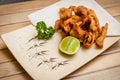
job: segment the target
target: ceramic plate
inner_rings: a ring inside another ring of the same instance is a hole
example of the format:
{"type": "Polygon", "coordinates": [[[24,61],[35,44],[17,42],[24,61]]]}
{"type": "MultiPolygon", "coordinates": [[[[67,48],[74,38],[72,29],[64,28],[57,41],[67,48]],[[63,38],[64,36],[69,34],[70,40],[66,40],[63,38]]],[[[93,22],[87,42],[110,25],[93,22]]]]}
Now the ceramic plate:
{"type": "MultiPolygon", "coordinates": [[[[107,37],[104,42],[104,47],[101,49],[96,49],[95,45],[88,49],[85,49],[81,47],[77,54],[73,56],[68,56],[63,54],[59,51],[58,46],[60,42],[61,38],[61,36],[60,34],[56,32],[50,40],[38,40],[34,38],[36,35],[36,30],[34,26],[33,25],[29,25],[24,28],[19,29],[2,35],[2,38],[5,43],[17,60],[23,67],[32,77],[33,79],[38,80],[58,80],[64,77],[81,67],[88,62],[100,54],[106,49],[109,47],[119,39],[119,37],[115,37],[111,38],[107,37]]],[[[33,24],[37,24],[35,23],[40,20],[44,20],[47,24],[48,25],[53,25],[55,20],[58,19],[58,9],[63,6],[67,7],[71,4],[73,3],[73,5],[81,5],[82,3],[77,0],[73,2],[71,0],[66,3],[63,1],[61,1],[46,8],[41,11],[39,11],[30,15],[29,17],[33,23],[33,24]],[[39,13],[39,18],[37,18],[39,13]],[[36,13],[36,18],[35,16],[36,13]]],[[[92,6],[91,2],[90,4],[89,2],[88,4],[92,6]]],[[[83,5],[85,5],[85,2],[83,2],[83,5]]],[[[89,7],[88,5],[87,7],[89,7]]],[[[90,8],[92,8],[91,6],[90,8]]]]}

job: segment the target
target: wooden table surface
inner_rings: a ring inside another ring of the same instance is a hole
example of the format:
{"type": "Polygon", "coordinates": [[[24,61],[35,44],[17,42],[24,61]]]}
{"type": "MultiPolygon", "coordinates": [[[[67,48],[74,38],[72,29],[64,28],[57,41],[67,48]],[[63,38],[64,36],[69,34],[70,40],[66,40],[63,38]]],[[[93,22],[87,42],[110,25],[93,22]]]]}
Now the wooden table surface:
{"type": "MultiPolygon", "coordinates": [[[[65,78],[65,79],[72,80],[120,80],[120,40],[119,40],[111,47],[107,51],[103,53],[99,56],[84,66],[72,74],[65,78]],[[112,54],[108,54],[109,51],[113,51],[112,54]],[[115,53],[114,50],[117,49],[117,50],[115,53]],[[76,77],[74,76],[76,73],[76,77]]],[[[12,4],[6,5],[1,5],[0,8],[0,35],[5,33],[11,31],[24,27],[31,24],[32,23],[28,20],[27,15],[37,10],[41,9],[58,1],[59,0],[35,0],[31,1],[12,4]]],[[[7,49],[6,45],[2,42],[1,37],[0,38],[0,80],[33,80],[24,70],[16,60],[13,56],[11,52],[7,49]]],[[[116,20],[120,22],[120,0],[95,0],[113,16],[116,20]]]]}

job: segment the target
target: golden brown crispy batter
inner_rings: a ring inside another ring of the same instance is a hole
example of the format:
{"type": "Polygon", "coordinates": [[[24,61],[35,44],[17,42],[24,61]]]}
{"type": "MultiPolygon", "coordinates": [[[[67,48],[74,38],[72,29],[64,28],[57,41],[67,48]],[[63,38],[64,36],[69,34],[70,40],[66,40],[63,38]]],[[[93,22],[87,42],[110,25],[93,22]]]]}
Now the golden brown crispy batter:
{"type": "Polygon", "coordinates": [[[95,26],[96,26],[98,31],[100,32],[100,26],[99,21],[94,11],[90,9],[89,11],[89,15],[93,17],[95,22],[95,26]]]}
{"type": "Polygon", "coordinates": [[[56,20],[54,28],[55,30],[59,30],[60,28],[60,20],[56,20]]]}
{"type": "Polygon", "coordinates": [[[72,11],[70,9],[66,8],[60,8],[59,15],[60,15],[60,19],[66,19],[72,16],[72,11]]]}
{"type": "Polygon", "coordinates": [[[70,32],[70,31],[75,23],[80,21],[81,19],[82,18],[76,15],[75,15],[70,18],[64,21],[64,29],[66,32],[70,32]]]}
{"type": "Polygon", "coordinates": [[[77,38],[81,41],[79,42],[83,42],[84,37],[85,33],[84,29],[83,31],[82,28],[79,27],[82,25],[82,22],[77,22],[79,23],[75,23],[73,26],[73,27],[70,32],[70,36],[72,36],[77,38]]]}
{"type": "Polygon", "coordinates": [[[87,48],[89,47],[94,43],[95,39],[95,34],[91,33],[92,32],[87,32],[85,35],[85,40],[84,38],[83,45],[87,48]]]}
{"type": "MultiPolygon", "coordinates": [[[[69,9],[75,13],[77,13],[77,7],[76,6],[72,6],[72,5],[67,9],[69,9]]],[[[73,13],[73,15],[74,15],[74,14],[73,13]]]]}
{"type": "Polygon", "coordinates": [[[101,34],[96,40],[96,45],[101,48],[103,47],[103,42],[106,36],[108,27],[108,23],[107,23],[102,27],[101,34]]]}
{"type": "Polygon", "coordinates": [[[88,14],[89,9],[83,6],[78,6],[77,9],[77,13],[74,14],[84,17],[86,17],[88,14]]]}
{"type": "Polygon", "coordinates": [[[94,18],[95,17],[89,16],[88,17],[88,18],[90,22],[90,30],[94,31],[93,32],[97,30],[97,26],[94,24],[96,24],[94,18]]]}
{"type": "Polygon", "coordinates": [[[55,25],[54,27],[56,31],[60,32],[63,38],[67,36],[72,36],[78,38],[83,45],[83,46],[89,48],[87,47],[93,46],[91,45],[95,42],[98,47],[102,48],[103,46],[103,42],[105,38],[106,37],[108,24],[107,23],[104,27],[103,26],[101,30],[100,26],[99,21],[95,13],[92,9],[89,9],[83,6],[77,6],[79,7],[73,6],[68,7],[70,8],[60,8],[59,13],[60,19],[56,20],[55,25]]]}

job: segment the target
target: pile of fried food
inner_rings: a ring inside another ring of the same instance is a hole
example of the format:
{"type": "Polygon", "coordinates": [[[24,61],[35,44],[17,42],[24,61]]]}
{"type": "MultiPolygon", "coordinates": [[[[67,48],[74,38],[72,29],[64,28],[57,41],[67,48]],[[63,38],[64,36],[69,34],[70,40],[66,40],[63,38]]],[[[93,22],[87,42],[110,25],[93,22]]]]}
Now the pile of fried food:
{"type": "Polygon", "coordinates": [[[108,23],[107,22],[104,26],[100,27],[99,21],[94,11],[94,10],[88,8],[84,6],[70,6],[69,8],[65,8],[65,7],[59,9],[59,13],[60,19],[56,20],[54,28],[56,31],[60,32],[63,38],[67,36],[72,36],[77,38],[84,47],[88,48],[94,43],[100,48],[104,47],[103,46],[103,42],[106,36],[108,27],[108,23]]]}

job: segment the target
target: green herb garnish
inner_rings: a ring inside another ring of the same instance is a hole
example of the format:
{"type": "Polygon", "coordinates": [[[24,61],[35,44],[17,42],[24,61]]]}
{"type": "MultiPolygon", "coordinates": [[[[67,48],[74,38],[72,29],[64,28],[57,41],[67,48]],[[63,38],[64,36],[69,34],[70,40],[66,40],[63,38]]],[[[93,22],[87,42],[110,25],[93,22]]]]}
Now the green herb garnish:
{"type": "Polygon", "coordinates": [[[47,27],[44,21],[41,21],[37,23],[36,28],[38,35],[37,33],[37,38],[40,39],[50,39],[53,35],[55,32],[54,28],[51,26],[47,28],[47,27]]]}

